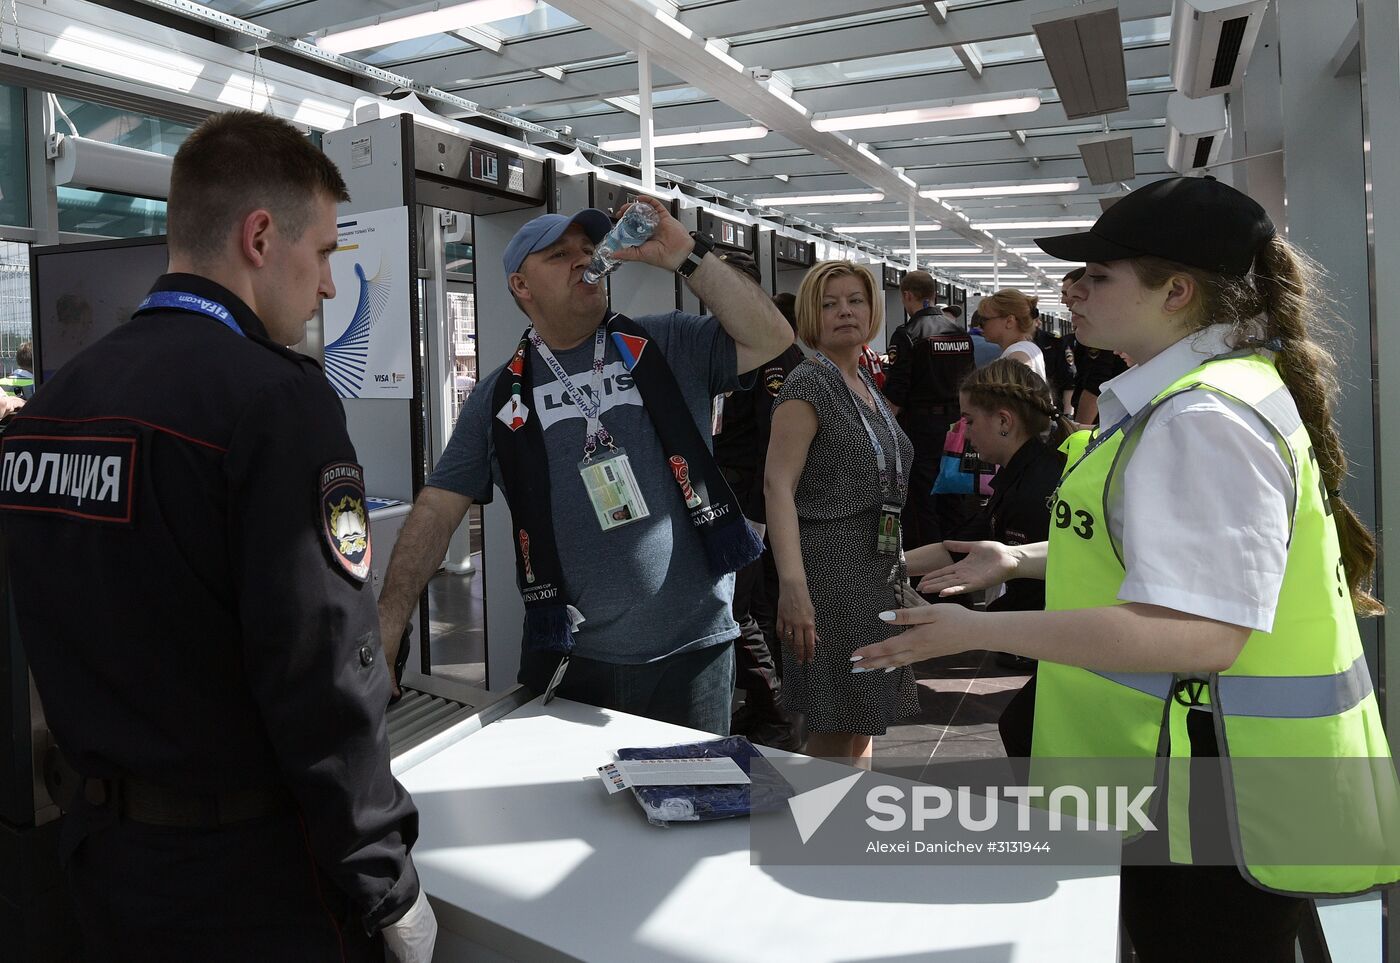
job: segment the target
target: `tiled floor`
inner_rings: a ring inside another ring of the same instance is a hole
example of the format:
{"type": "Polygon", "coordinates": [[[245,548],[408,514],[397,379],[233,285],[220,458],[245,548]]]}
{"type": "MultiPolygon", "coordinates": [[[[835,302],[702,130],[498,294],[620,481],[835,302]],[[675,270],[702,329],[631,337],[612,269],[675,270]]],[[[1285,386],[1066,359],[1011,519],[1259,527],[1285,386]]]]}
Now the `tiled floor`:
{"type": "MultiPolygon", "coordinates": [[[[983,758],[1004,755],[996,723],[999,715],[1028,677],[999,667],[990,653],[978,651],[921,663],[915,667],[920,691],[920,712],[876,739],[875,766],[893,769],[917,778],[914,768],[926,766],[932,759],[983,758]]],[[[485,654],[481,578],[440,573],[429,584],[431,628],[430,641],[434,671],[477,686],[483,683],[485,654]]]]}

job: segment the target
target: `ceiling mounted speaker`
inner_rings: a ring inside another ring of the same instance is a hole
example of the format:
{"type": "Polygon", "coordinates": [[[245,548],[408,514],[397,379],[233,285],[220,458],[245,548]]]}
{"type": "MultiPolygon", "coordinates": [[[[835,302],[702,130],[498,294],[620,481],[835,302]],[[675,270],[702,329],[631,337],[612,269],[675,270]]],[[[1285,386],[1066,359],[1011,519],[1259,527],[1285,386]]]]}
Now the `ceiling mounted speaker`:
{"type": "Polygon", "coordinates": [[[1067,117],[1073,119],[1124,110],[1129,106],[1121,27],[1117,3],[1112,0],[1097,0],[1034,17],[1032,25],[1067,117]]]}

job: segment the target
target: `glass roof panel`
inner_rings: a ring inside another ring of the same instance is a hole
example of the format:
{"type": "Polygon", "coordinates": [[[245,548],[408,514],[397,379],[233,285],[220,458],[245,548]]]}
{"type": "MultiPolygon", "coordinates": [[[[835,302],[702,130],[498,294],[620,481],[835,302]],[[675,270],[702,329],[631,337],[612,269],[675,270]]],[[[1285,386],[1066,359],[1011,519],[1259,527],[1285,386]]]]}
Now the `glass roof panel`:
{"type": "MultiPolygon", "coordinates": [[[[991,65],[1041,59],[1043,55],[1035,35],[1031,34],[979,42],[973,46],[985,65],[991,65]]],[[[1130,47],[1169,42],[1171,16],[1126,21],[1120,25],[1125,47],[1130,47]]]]}
{"type": "Polygon", "coordinates": [[[610,113],[619,110],[614,105],[599,101],[587,101],[559,104],[549,104],[522,111],[512,111],[513,115],[530,122],[541,124],[569,119],[610,113]]]}
{"type": "Polygon", "coordinates": [[[494,22],[490,26],[492,30],[507,39],[514,39],[575,26],[579,24],[577,20],[543,2],[538,2],[535,9],[530,13],[523,16],[494,22]]]}
{"type": "Polygon", "coordinates": [[[736,46],[752,43],[777,40],[834,29],[886,22],[912,16],[925,17],[928,13],[920,3],[910,6],[864,13],[817,22],[811,22],[744,34],[736,34],[726,38],[736,46]]]}
{"type": "Polygon", "coordinates": [[[394,43],[366,53],[362,52],[354,58],[372,65],[381,66],[408,61],[412,61],[435,55],[448,54],[474,49],[474,45],[452,34],[440,33],[394,43]]]}
{"type": "Polygon", "coordinates": [[[832,85],[960,68],[960,62],[950,48],[934,48],[929,50],[913,51],[848,61],[794,68],[776,72],[796,90],[810,87],[832,85]]]}
{"type": "Polygon", "coordinates": [[[713,99],[704,91],[695,87],[679,87],[662,90],[653,90],[652,105],[670,105],[706,101],[713,99]]]}

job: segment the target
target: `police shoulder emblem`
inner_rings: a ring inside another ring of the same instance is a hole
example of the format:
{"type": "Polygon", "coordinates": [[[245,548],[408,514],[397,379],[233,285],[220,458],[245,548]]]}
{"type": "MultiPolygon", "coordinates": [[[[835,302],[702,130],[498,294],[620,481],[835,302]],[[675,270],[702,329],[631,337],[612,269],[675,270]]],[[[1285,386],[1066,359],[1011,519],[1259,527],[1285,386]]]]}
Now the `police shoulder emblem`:
{"type": "Polygon", "coordinates": [[[764,369],[763,378],[764,387],[771,396],[776,397],[785,383],[786,373],[781,365],[772,365],[764,369]]]}
{"type": "Polygon", "coordinates": [[[351,577],[361,582],[367,581],[370,572],[371,546],[362,467],[352,462],[335,462],[321,469],[319,508],[323,533],[333,558],[351,577]]]}

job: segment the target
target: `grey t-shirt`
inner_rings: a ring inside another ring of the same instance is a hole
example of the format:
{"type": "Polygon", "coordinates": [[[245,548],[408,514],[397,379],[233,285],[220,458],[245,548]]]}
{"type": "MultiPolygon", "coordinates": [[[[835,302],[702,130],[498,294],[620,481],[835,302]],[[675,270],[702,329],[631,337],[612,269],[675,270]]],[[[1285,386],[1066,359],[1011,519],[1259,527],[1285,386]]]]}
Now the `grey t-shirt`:
{"type": "MultiPolygon", "coordinates": [[[[734,576],[717,577],[710,573],[704,548],[693,527],[651,421],[612,338],[607,339],[602,384],[602,424],[628,456],[649,509],[650,517],[604,532],[600,528],[577,467],[582,458],[586,421],[537,351],[529,360],[534,396],[524,401],[543,429],[550,474],[552,515],[568,599],[587,619],[576,632],[577,655],[616,664],[639,664],[731,640],[739,631],[731,613],[734,576]]],[[[711,444],[712,397],[739,387],[735,343],[714,318],[673,312],[636,318],[666,358],[701,435],[711,444]]],[[[493,444],[494,390],[504,365],[482,379],[465,404],[448,445],[427,483],[489,504],[502,479],[493,444]]],[[[594,339],[589,337],[579,346],[555,355],[580,391],[590,394],[594,339]]]]}

